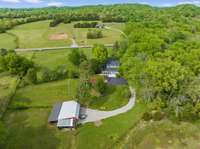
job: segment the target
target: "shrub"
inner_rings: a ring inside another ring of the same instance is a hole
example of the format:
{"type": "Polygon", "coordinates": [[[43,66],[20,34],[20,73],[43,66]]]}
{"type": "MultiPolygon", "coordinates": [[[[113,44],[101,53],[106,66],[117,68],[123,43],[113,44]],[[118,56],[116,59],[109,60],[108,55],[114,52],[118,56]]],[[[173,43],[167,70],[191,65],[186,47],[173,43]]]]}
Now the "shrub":
{"type": "Polygon", "coordinates": [[[89,39],[96,39],[104,37],[103,36],[102,31],[100,30],[94,29],[96,30],[88,30],[87,37],[89,39]]]}
{"type": "Polygon", "coordinates": [[[49,26],[51,27],[55,27],[60,24],[60,23],[64,21],[64,20],[60,18],[58,18],[54,19],[54,20],[50,22],[49,26]]]}
{"type": "Polygon", "coordinates": [[[78,78],[79,77],[79,73],[75,70],[74,69],[70,69],[69,71],[68,69],[68,78],[78,78]]]}
{"type": "Polygon", "coordinates": [[[123,97],[126,98],[130,98],[131,97],[131,93],[129,89],[127,87],[123,92],[123,97]]]}
{"type": "Polygon", "coordinates": [[[96,28],[96,27],[98,23],[99,22],[84,22],[80,23],[81,22],[74,24],[74,28],[96,28]]]}
{"type": "Polygon", "coordinates": [[[143,120],[148,121],[152,119],[152,114],[148,112],[145,112],[142,117],[143,120]]]}
{"type": "Polygon", "coordinates": [[[36,84],[37,82],[37,72],[35,68],[30,68],[27,72],[26,76],[25,77],[25,78],[29,84],[36,84]]]}
{"type": "Polygon", "coordinates": [[[159,111],[155,111],[152,115],[153,120],[158,121],[163,119],[165,115],[164,114],[163,112],[159,111]]]}
{"type": "Polygon", "coordinates": [[[105,91],[107,87],[107,85],[104,81],[104,78],[102,77],[96,77],[96,81],[93,85],[93,86],[97,92],[100,92],[98,93],[103,94],[105,91]]]}

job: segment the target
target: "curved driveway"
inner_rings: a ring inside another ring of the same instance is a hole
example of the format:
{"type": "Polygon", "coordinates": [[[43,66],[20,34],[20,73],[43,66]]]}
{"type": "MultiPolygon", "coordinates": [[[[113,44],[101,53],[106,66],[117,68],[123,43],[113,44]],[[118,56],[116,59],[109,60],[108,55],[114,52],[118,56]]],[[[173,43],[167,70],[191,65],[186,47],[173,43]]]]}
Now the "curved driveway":
{"type": "Polygon", "coordinates": [[[87,108],[83,109],[82,107],[82,111],[87,115],[87,118],[83,120],[81,120],[78,122],[83,124],[85,123],[98,121],[104,119],[118,115],[126,112],[133,108],[135,104],[135,93],[134,89],[130,87],[131,95],[131,97],[127,105],[124,106],[118,109],[110,111],[103,111],[95,110],[87,108]]]}

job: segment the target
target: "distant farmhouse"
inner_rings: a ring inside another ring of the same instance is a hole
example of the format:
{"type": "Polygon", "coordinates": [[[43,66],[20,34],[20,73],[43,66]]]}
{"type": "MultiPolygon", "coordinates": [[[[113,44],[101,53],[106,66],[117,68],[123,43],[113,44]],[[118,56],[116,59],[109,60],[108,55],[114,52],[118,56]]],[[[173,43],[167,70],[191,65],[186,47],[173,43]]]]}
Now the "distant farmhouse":
{"type": "Polygon", "coordinates": [[[113,60],[111,59],[107,61],[105,69],[102,71],[102,74],[107,77],[112,78],[116,78],[119,72],[118,73],[119,66],[120,68],[120,64],[117,60],[113,60]]]}
{"type": "Polygon", "coordinates": [[[103,74],[106,78],[106,82],[109,84],[107,85],[124,85],[128,84],[126,80],[123,78],[118,78],[119,71],[118,70],[120,66],[120,64],[118,60],[111,59],[109,60],[108,60],[106,64],[105,69],[102,70],[102,76],[103,74]]]}
{"type": "Polygon", "coordinates": [[[51,123],[56,124],[58,128],[74,128],[76,125],[79,119],[80,109],[80,104],[75,101],[66,101],[68,102],[59,103],[55,104],[48,119],[48,122],[51,123]]]}

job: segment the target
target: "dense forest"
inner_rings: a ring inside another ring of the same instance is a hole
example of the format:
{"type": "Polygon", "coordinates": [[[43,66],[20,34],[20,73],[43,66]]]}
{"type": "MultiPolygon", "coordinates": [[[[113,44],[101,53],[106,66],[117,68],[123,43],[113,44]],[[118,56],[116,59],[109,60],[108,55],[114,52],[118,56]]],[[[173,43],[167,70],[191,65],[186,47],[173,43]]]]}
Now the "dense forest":
{"type": "MultiPolygon", "coordinates": [[[[191,5],[184,5],[171,8],[160,8],[152,7],[145,5],[127,4],[121,5],[111,5],[105,6],[101,5],[97,6],[73,7],[64,7],[60,8],[52,7],[33,9],[0,9],[0,32],[4,32],[4,31],[13,27],[17,25],[35,21],[51,19],[55,20],[55,24],[61,22],[68,22],[75,21],[88,20],[92,21],[100,20],[104,22],[122,22],[135,21],[133,22],[147,21],[148,25],[153,25],[155,20],[164,24],[165,24],[167,20],[165,18],[171,19],[177,22],[183,21],[185,22],[187,21],[186,16],[188,19],[192,17],[192,18],[197,17],[200,13],[200,11],[198,7],[191,5]]],[[[194,23],[197,21],[193,22],[194,23]]]]}

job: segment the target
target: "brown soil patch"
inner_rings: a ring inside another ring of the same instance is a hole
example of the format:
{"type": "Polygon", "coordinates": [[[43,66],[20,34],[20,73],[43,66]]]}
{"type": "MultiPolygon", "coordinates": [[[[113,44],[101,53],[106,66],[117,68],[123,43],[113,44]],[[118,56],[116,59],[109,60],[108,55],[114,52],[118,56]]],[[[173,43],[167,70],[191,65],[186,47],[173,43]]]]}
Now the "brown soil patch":
{"type": "Polygon", "coordinates": [[[96,127],[100,127],[102,125],[102,121],[101,120],[94,122],[94,123],[96,127]]]}
{"type": "Polygon", "coordinates": [[[58,34],[50,35],[48,39],[51,40],[64,40],[68,39],[68,35],[65,33],[60,33],[58,34]]]}

